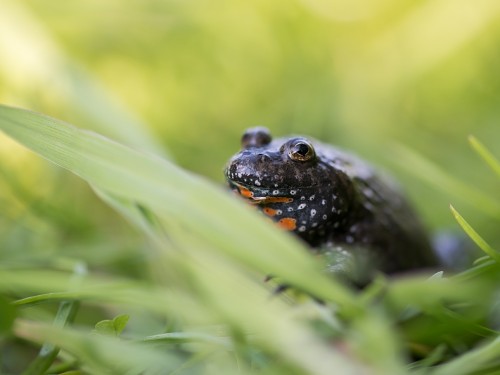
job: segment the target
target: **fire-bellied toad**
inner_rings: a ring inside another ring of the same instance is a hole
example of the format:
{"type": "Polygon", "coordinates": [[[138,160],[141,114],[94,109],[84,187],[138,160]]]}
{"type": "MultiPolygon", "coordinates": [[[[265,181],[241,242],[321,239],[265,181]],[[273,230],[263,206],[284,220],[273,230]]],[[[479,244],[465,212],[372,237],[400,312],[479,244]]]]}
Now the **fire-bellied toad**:
{"type": "MultiPolygon", "coordinates": [[[[361,254],[365,264],[369,264],[371,269],[391,273],[436,266],[438,262],[429,242],[426,232],[401,191],[389,178],[383,177],[366,162],[338,148],[299,136],[286,137],[273,140],[268,130],[262,127],[248,129],[242,137],[242,150],[231,158],[225,170],[225,175],[231,188],[254,205],[283,228],[296,234],[311,246],[314,252],[321,254],[331,252],[356,256],[361,254]]],[[[336,264],[329,264],[330,268],[335,269],[336,264]]],[[[372,277],[365,274],[362,279],[372,277]]]]}

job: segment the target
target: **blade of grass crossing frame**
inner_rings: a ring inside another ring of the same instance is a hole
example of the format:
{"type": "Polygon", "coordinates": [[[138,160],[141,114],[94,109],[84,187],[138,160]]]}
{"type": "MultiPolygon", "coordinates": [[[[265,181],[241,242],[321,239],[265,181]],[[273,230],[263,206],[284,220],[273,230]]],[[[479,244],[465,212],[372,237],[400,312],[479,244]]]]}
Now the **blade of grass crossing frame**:
{"type": "Polygon", "coordinates": [[[208,249],[222,253],[268,274],[280,275],[283,279],[323,299],[335,301],[344,307],[359,308],[351,294],[339,284],[334,282],[327,276],[318,271],[318,264],[300,247],[298,242],[272,228],[247,207],[233,199],[222,191],[202,179],[179,168],[167,161],[156,156],[138,152],[96,134],[78,129],[60,121],[29,111],[4,106],[0,106],[0,129],[19,142],[42,156],[80,176],[95,187],[120,198],[136,202],[154,211],[159,217],[172,218],[190,230],[193,235],[203,240],[208,249]]]}
{"type": "Polygon", "coordinates": [[[451,204],[450,209],[453,215],[459,224],[466,233],[474,242],[477,246],[489,256],[496,261],[500,263],[500,253],[495,250],[475,231],[467,222],[456,210],[451,204]]]}
{"type": "MultiPolygon", "coordinates": [[[[44,375],[56,358],[60,350],[60,348],[49,342],[45,342],[42,346],[38,355],[30,365],[21,375],[44,375]]],[[[54,322],[54,326],[58,327],[62,327],[72,323],[76,315],[79,305],[79,301],[64,301],[60,303],[54,322]]]]}
{"type": "Polygon", "coordinates": [[[394,157],[394,162],[406,171],[418,177],[422,180],[448,194],[452,194],[457,198],[473,204],[487,214],[497,219],[500,218],[500,204],[497,199],[485,193],[480,190],[457,179],[423,156],[408,148],[399,144],[394,144],[394,151],[398,157],[394,157]],[[409,164],[413,168],[408,168],[409,164]]]}
{"type": "MultiPolygon", "coordinates": [[[[49,342],[45,342],[42,346],[38,355],[30,365],[23,373],[23,375],[44,375],[56,358],[60,350],[60,348],[49,342]]],[[[62,301],[60,304],[53,323],[54,327],[59,327],[63,328],[67,325],[72,323],[77,313],[79,305],[79,301],[75,300],[68,300],[66,301],[62,301]]],[[[75,274],[70,282],[70,284],[78,283],[81,278],[87,273],[86,266],[80,263],[75,266],[75,274]]]]}
{"type": "Polygon", "coordinates": [[[473,136],[469,136],[468,140],[471,146],[496,174],[500,177],[500,161],[480,142],[473,136]]]}
{"type": "Polygon", "coordinates": [[[36,342],[50,342],[54,345],[62,347],[68,352],[84,363],[89,370],[89,374],[171,374],[181,366],[181,360],[168,352],[145,346],[138,343],[134,343],[117,338],[83,332],[70,328],[64,328],[23,320],[17,320],[15,327],[15,331],[18,336],[36,342]]]}
{"type": "MultiPolygon", "coordinates": [[[[497,362],[500,355],[500,337],[487,344],[467,352],[460,356],[453,359],[448,362],[436,367],[427,373],[431,375],[456,375],[479,374],[479,370],[487,369],[489,364],[497,362]]],[[[493,372],[483,372],[490,374],[493,372]]]]}

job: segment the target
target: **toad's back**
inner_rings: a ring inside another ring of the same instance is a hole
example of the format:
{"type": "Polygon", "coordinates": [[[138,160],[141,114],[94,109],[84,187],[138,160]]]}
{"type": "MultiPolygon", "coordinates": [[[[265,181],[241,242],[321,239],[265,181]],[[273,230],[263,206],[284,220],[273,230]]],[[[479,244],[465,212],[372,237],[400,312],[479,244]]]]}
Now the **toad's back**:
{"type": "Polygon", "coordinates": [[[242,140],[242,150],[229,161],[225,172],[229,186],[284,228],[295,233],[320,253],[333,250],[344,253],[361,254],[378,269],[390,273],[436,266],[437,260],[432,250],[426,233],[411,207],[397,186],[386,177],[382,177],[370,166],[358,158],[335,147],[301,137],[280,138],[273,141],[267,128],[252,128],[245,133],[242,140]]]}

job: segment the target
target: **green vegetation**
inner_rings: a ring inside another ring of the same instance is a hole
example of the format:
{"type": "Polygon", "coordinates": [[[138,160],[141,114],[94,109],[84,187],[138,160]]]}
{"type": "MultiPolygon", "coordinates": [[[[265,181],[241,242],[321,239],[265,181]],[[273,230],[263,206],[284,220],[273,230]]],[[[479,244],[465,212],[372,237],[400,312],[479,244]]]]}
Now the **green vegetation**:
{"type": "Polygon", "coordinates": [[[284,2],[160,1],[120,2],[116,0],[75,2],[3,0],[0,15],[0,103],[0,193],[0,372],[4,374],[413,374],[499,374],[498,301],[500,200],[497,193],[499,164],[495,141],[500,138],[497,72],[500,5],[490,1],[441,0],[406,3],[394,0],[358,1],[301,0],[284,2]],[[275,134],[304,133],[351,149],[396,173],[434,232],[449,229],[469,235],[483,256],[455,276],[448,272],[395,278],[379,277],[362,292],[353,291],[320,272],[320,265],[294,239],[268,225],[223,189],[221,169],[229,156],[236,151],[243,128],[259,124],[269,126],[275,134]],[[298,288],[273,297],[274,282],[262,282],[269,273],[298,288]],[[52,117],[11,107],[28,108],[52,117]],[[307,296],[318,296],[322,305],[307,296]]]}

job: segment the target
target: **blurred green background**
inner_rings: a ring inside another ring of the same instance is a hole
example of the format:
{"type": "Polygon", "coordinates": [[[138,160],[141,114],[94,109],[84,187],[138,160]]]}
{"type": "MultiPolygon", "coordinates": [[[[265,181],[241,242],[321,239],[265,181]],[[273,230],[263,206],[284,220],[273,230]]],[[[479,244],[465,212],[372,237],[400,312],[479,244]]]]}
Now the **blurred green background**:
{"type": "MultiPolygon", "coordinates": [[[[0,102],[35,110],[128,143],[136,138],[134,146],[157,144],[156,152],[172,158],[183,167],[222,185],[222,169],[227,159],[238,150],[240,137],[245,127],[267,125],[275,135],[302,133],[348,148],[397,175],[432,228],[456,227],[447,205],[453,203],[494,244],[500,243],[494,224],[474,207],[424,182],[413,174],[413,165],[402,163],[393,146],[400,143],[426,157],[454,176],[492,194],[498,190],[497,181],[467,145],[467,136],[472,133],[494,151],[500,137],[499,112],[500,2],[457,0],[408,1],[390,0],[319,0],[255,1],[193,0],[187,1],[143,0],[139,1],[95,0],[62,2],[54,0],[0,0],[0,102]]],[[[74,245],[109,231],[123,237],[122,223],[77,178],[46,164],[2,137],[1,142],[3,241],[38,241],[50,248],[54,238],[74,245]]]]}
{"type": "MultiPolygon", "coordinates": [[[[468,145],[467,136],[473,134],[498,156],[500,100],[500,1],[496,0],[289,0],[285,1],[165,0],[73,0],[0,0],[0,103],[27,108],[94,131],[131,146],[174,160],[182,167],[223,186],[222,168],[230,156],[239,149],[239,140],[245,128],[257,125],[269,126],[275,136],[298,132],[347,148],[396,175],[432,230],[454,229],[460,231],[448,208],[450,202],[495,249],[500,247],[497,207],[478,207],[475,195],[453,183],[445,184],[416,162],[397,145],[417,152],[454,178],[497,198],[499,181],[468,145]]],[[[156,279],[151,244],[112,209],[106,206],[81,179],[48,163],[0,134],[0,265],[10,268],[72,269],[81,260],[96,274],[123,275],[140,280],[156,279]]],[[[141,337],[163,331],[165,322],[146,311],[134,311],[127,328],[141,337]]],[[[77,318],[77,325],[93,326],[98,320],[129,312],[126,307],[87,304],[77,318]]],[[[12,374],[27,358],[26,345],[14,339],[0,343],[0,362],[7,361],[12,374]]],[[[52,321],[55,306],[44,309],[26,309],[23,315],[36,320],[52,321]]]]}

